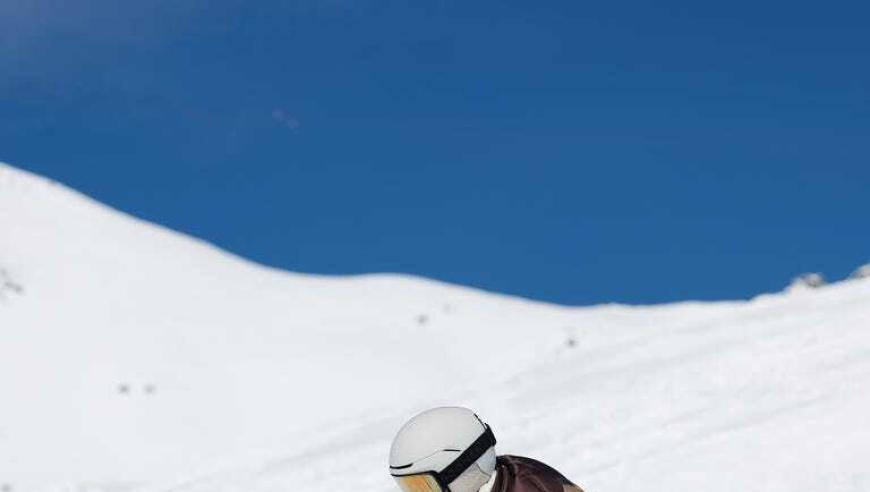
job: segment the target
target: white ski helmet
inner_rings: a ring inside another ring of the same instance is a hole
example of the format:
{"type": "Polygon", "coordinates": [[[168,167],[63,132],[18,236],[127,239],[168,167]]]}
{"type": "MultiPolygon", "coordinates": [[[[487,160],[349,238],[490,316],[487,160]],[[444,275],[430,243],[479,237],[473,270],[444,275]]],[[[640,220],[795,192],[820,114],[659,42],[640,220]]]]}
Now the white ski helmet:
{"type": "Polygon", "coordinates": [[[490,428],[469,409],[458,407],[441,407],[428,410],[412,418],[398,432],[392,443],[389,462],[391,475],[395,478],[403,492],[477,492],[492,476],[496,467],[495,438],[490,428]]]}

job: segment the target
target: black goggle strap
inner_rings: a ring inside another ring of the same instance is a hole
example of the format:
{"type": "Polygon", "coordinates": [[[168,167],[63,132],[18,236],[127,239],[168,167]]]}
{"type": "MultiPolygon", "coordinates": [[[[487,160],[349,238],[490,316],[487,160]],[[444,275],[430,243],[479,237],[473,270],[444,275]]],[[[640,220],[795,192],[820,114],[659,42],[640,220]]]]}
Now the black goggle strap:
{"type": "Polygon", "coordinates": [[[484,424],[486,427],[484,433],[476,439],[473,443],[442,471],[437,473],[432,473],[444,492],[449,491],[449,485],[482,456],[488,449],[496,444],[496,439],[491,429],[488,425],[484,424]]]}

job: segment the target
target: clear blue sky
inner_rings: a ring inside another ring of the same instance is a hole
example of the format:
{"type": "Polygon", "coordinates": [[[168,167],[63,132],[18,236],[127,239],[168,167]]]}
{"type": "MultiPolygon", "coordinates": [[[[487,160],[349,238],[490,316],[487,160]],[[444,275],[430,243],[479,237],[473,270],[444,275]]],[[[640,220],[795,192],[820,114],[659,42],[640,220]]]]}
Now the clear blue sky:
{"type": "Polygon", "coordinates": [[[870,5],[866,2],[659,2],[387,0],[211,1],[15,0],[0,4],[0,159],[58,179],[122,210],[192,234],[260,262],[299,271],[324,273],[407,272],[529,297],[574,304],[614,301],[645,303],[685,299],[743,298],[782,287],[793,275],[812,269],[839,278],[870,258],[870,5]]]}

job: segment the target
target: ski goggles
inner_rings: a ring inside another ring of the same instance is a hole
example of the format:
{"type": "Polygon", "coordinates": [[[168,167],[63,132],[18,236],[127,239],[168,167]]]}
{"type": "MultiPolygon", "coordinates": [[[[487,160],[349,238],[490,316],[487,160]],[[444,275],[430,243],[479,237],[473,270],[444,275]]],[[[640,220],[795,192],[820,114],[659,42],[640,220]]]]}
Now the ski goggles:
{"type": "Polygon", "coordinates": [[[427,474],[415,474],[417,475],[399,476],[394,476],[394,478],[403,492],[443,492],[441,487],[433,475],[427,474]]]}
{"type": "MultiPolygon", "coordinates": [[[[463,452],[459,456],[440,472],[430,471],[406,475],[391,473],[403,492],[450,492],[449,485],[480,458],[487,450],[496,444],[496,440],[490,427],[486,425],[485,431],[463,452]]],[[[413,463],[397,467],[392,467],[392,470],[399,470],[412,467],[413,463]]]]}

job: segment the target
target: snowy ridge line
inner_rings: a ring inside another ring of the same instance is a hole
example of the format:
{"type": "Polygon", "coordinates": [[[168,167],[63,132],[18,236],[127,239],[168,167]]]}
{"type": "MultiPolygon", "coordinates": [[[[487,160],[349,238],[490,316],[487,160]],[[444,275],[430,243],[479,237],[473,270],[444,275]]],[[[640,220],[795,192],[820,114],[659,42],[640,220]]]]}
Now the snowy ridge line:
{"type": "Polygon", "coordinates": [[[56,181],[23,169],[15,167],[9,164],[0,161],[0,190],[9,191],[19,191],[45,193],[51,193],[55,195],[66,195],[66,198],[81,201],[86,201],[97,207],[104,207],[104,206],[85,195],[56,181]]]}
{"type": "Polygon", "coordinates": [[[23,169],[18,168],[6,163],[0,162],[0,205],[3,199],[15,199],[19,206],[30,207],[33,200],[40,200],[39,208],[60,207],[85,215],[87,220],[115,223],[117,227],[132,227],[140,234],[150,234],[164,237],[169,240],[185,240],[195,247],[207,249],[220,255],[230,257],[237,261],[257,268],[280,271],[276,269],[257,263],[223,249],[216,245],[207,241],[137,217],[133,215],[109,207],[87,195],[58,182],[23,169]],[[103,217],[87,217],[98,215],[103,217]]]}
{"type": "MultiPolygon", "coordinates": [[[[292,272],[254,261],[222,248],[218,245],[194,236],[173,230],[165,226],[142,219],[128,213],[114,209],[84,194],[61,183],[0,161],[0,206],[2,206],[4,191],[8,192],[6,200],[14,200],[18,206],[30,207],[29,201],[36,199],[41,200],[51,200],[53,206],[74,210],[84,214],[98,214],[122,227],[132,228],[139,234],[146,233],[156,235],[167,241],[184,241],[197,248],[203,248],[224,257],[228,257],[235,262],[280,276],[294,276],[329,282],[359,283],[377,286],[386,283],[406,283],[413,288],[426,288],[438,291],[450,290],[455,291],[460,290],[497,299],[525,302],[534,305],[553,305],[543,301],[533,300],[511,295],[491,292],[482,289],[454,284],[439,280],[409,274],[386,272],[381,273],[343,274],[330,275],[292,272]]],[[[85,217],[88,221],[105,220],[105,219],[85,217]]]]}

